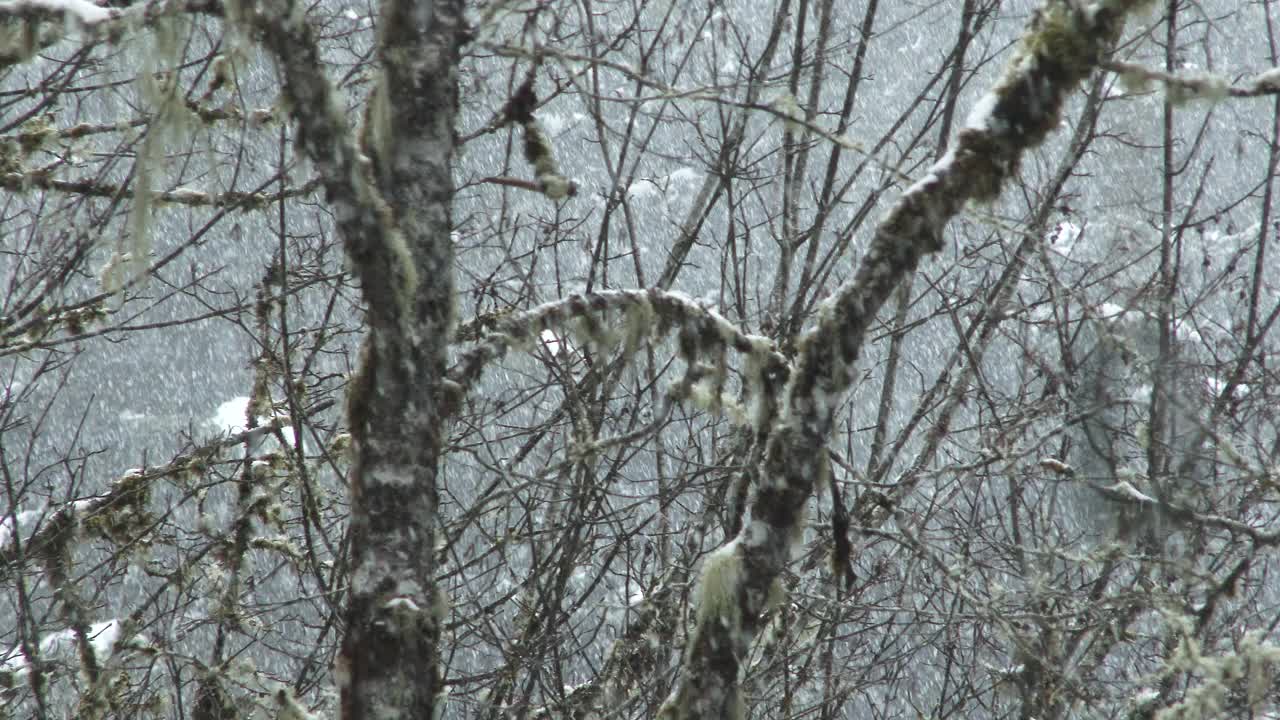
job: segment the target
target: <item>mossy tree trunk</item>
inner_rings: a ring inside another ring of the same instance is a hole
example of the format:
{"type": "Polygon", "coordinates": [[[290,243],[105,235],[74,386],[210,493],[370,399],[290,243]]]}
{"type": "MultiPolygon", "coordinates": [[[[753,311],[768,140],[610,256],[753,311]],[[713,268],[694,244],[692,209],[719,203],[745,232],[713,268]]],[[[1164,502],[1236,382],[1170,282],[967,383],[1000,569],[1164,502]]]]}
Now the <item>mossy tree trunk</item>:
{"type": "Polygon", "coordinates": [[[344,117],[302,13],[285,1],[261,7],[254,20],[277,57],[303,148],[318,168],[366,302],[369,332],[348,397],[355,462],[350,472],[351,516],[350,549],[351,574],[344,639],[336,667],[344,719],[433,718],[440,700],[439,636],[446,605],[434,583],[439,467],[445,439],[443,378],[453,318],[452,248],[450,234],[458,68],[463,25],[461,1],[421,2],[387,0],[381,5],[378,55],[382,81],[369,102],[359,139],[344,117]]]}

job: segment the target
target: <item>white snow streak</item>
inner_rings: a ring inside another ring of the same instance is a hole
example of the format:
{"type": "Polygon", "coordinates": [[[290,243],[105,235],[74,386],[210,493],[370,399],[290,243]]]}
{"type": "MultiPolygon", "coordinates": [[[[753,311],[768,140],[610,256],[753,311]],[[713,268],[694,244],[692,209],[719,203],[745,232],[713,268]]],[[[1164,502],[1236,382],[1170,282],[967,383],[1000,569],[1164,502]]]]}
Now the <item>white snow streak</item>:
{"type": "Polygon", "coordinates": [[[12,11],[28,8],[66,14],[77,19],[85,25],[93,25],[113,19],[118,13],[107,8],[103,8],[86,0],[22,0],[14,3],[3,3],[12,11]]]}

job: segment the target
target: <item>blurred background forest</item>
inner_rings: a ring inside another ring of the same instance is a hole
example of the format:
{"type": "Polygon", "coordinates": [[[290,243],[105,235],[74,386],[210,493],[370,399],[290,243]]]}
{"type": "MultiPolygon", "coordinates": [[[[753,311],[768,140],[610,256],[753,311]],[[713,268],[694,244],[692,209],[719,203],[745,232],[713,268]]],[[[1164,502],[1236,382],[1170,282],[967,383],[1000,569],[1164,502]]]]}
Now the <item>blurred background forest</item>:
{"type": "MultiPolygon", "coordinates": [[[[1169,0],[1132,19],[1114,56],[1070,100],[1060,129],[1023,163],[996,203],[970,206],[877,319],[830,445],[832,476],[812,500],[799,552],[741,679],[750,718],[1280,718],[1280,583],[1275,579],[1280,503],[1277,355],[1280,121],[1277,3],[1169,0]]],[[[336,712],[331,673],[348,579],[345,393],[363,334],[361,299],[313,167],[299,151],[273,60],[220,2],[115,3],[110,19],[75,3],[17,2],[0,8],[0,717],[277,718],[281,691],[323,717],[336,712]]],[[[998,75],[1036,4],[1027,0],[798,0],[510,2],[469,7],[473,35],[464,47],[453,241],[458,311],[455,358],[513,313],[573,295],[634,288],[672,290],[772,343],[785,358],[830,291],[850,277],[885,207],[929,169],[998,75]],[[506,103],[529,81],[537,96],[534,114],[575,194],[557,200],[539,192],[506,103]]],[[[702,559],[739,531],[753,464],[750,369],[731,358],[723,386],[693,383],[674,332],[606,335],[583,320],[537,326],[538,342],[491,365],[452,415],[440,485],[439,581],[451,603],[440,652],[449,718],[652,717],[670,690],[692,620],[691,593],[702,559]]],[[[374,83],[376,4],[323,0],[301,5],[355,125],[374,83]]]]}

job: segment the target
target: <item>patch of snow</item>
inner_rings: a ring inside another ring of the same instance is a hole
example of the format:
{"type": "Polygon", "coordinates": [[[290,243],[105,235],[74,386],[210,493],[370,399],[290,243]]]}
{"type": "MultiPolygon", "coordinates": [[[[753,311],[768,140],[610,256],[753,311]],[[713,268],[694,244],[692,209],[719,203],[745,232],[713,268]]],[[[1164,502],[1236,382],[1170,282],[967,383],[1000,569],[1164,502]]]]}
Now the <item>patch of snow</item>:
{"type": "Polygon", "coordinates": [[[1081,227],[1068,221],[1063,221],[1058,223],[1054,230],[1049,233],[1048,239],[1053,250],[1065,257],[1070,256],[1072,250],[1083,231],[1081,227]]]}
{"type": "Polygon", "coordinates": [[[546,328],[540,334],[540,340],[551,355],[558,357],[565,353],[571,352],[572,348],[568,340],[558,336],[553,330],[546,328]]]}
{"type": "MultiPolygon", "coordinates": [[[[117,620],[113,619],[91,625],[87,634],[87,638],[99,661],[105,660],[115,654],[118,649],[117,645],[120,638],[120,626],[117,620]]],[[[39,654],[44,659],[73,656],[76,654],[76,638],[75,631],[69,628],[44,636],[39,645],[39,654]]],[[[0,671],[11,673],[19,677],[24,677],[28,671],[28,661],[19,646],[15,646],[5,654],[0,664],[0,671]]],[[[147,642],[139,635],[129,643],[130,647],[144,646],[147,642]]]]}
{"type": "Polygon", "coordinates": [[[1174,333],[1178,340],[1184,343],[1196,345],[1202,344],[1204,340],[1199,331],[1194,328],[1189,320],[1179,320],[1175,322],[1174,333]]]}
{"type": "Polygon", "coordinates": [[[1068,464],[1056,458],[1050,457],[1046,457],[1039,460],[1039,465],[1044,468],[1058,474],[1070,474],[1074,473],[1074,469],[1068,464]]]}
{"type": "Polygon", "coordinates": [[[647,178],[642,178],[632,183],[627,189],[627,197],[640,199],[657,196],[660,192],[659,186],[653,179],[647,178]]]}
{"type": "Polygon", "coordinates": [[[668,177],[671,182],[678,183],[688,182],[690,183],[699,182],[704,178],[702,174],[690,167],[682,167],[670,173],[668,177]]]}
{"type": "Polygon", "coordinates": [[[971,110],[966,119],[964,127],[982,131],[992,129],[993,113],[999,98],[995,92],[987,92],[978,101],[971,110]]]}
{"type": "Polygon", "coordinates": [[[1116,495],[1121,496],[1136,502],[1143,503],[1155,503],[1154,499],[1138,490],[1135,486],[1128,482],[1121,480],[1105,489],[1116,495]]]}
{"type": "Polygon", "coordinates": [[[86,25],[91,25],[107,21],[118,15],[110,9],[101,7],[87,0],[26,0],[16,3],[4,3],[19,11],[23,6],[34,9],[40,9],[57,13],[65,13],[86,25]]]}
{"type": "Polygon", "coordinates": [[[1148,320],[1149,316],[1141,310],[1129,308],[1110,302],[1104,302],[1094,307],[1093,310],[1097,319],[1115,325],[1124,325],[1130,330],[1142,327],[1144,322],[1148,320]]]}
{"type": "Polygon", "coordinates": [[[1264,90],[1269,89],[1280,90],[1280,67],[1276,67],[1259,74],[1253,80],[1256,87],[1264,90]]]}
{"type": "MultiPolygon", "coordinates": [[[[1205,382],[1207,388],[1211,395],[1215,397],[1221,394],[1228,384],[1225,380],[1217,377],[1208,377],[1205,382]]],[[[1251,389],[1249,385],[1245,384],[1239,384],[1235,386],[1234,393],[1236,397],[1242,397],[1249,394],[1251,389]]]]}
{"type": "Polygon", "coordinates": [[[1094,308],[1094,311],[1098,319],[1108,322],[1115,323],[1122,323],[1133,320],[1140,316],[1140,312],[1136,311],[1132,311],[1125,307],[1115,303],[1109,302],[1104,302],[1094,308]]]}
{"type": "Polygon", "coordinates": [[[546,113],[538,116],[547,134],[555,136],[573,127],[586,118],[586,115],[580,112],[574,112],[567,116],[556,113],[546,113]]]}
{"type": "Polygon", "coordinates": [[[415,613],[420,612],[420,608],[411,598],[404,596],[399,596],[391,599],[386,602],[383,607],[388,610],[393,610],[402,609],[406,611],[415,613]]]}
{"type": "MultiPolygon", "coordinates": [[[[231,435],[246,431],[247,411],[250,400],[248,396],[237,396],[220,404],[214,414],[207,420],[207,424],[211,426],[218,434],[231,435]]],[[[291,425],[283,424],[281,428],[291,448],[296,442],[296,434],[291,425]]],[[[260,424],[270,423],[272,419],[264,416],[258,416],[257,419],[260,424]]]]}
{"type": "Polygon", "coordinates": [[[244,431],[246,427],[247,410],[250,400],[249,396],[238,396],[220,404],[209,421],[220,433],[233,434],[244,431]]]}
{"type": "Polygon", "coordinates": [[[1130,395],[1131,402],[1140,405],[1150,405],[1152,394],[1152,386],[1149,384],[1136,385],[1130,395]]]}
{"type": "Polygon", "coordinates": [[[34,529],[45,514],[45,509],[33,510],[20,511],[11,516],[7,514],[0,518],[0,550],[7,548],[8,544],[12,541],[15,531],[20,532],[27,530],[21,537],[29,537],[30,531],[34,529]]]}
{"type": "Polygon", "coordinates": [[[956,144],[952,144],[946,151],[943,157],[933,164],[928,172],[919,180],[914,183],[904,191],[903,195],[911,195],[919,192],[925,187],[931,183],[936,182],[941,174],[945,173],[955,163],[955,152],[956,144]]]}

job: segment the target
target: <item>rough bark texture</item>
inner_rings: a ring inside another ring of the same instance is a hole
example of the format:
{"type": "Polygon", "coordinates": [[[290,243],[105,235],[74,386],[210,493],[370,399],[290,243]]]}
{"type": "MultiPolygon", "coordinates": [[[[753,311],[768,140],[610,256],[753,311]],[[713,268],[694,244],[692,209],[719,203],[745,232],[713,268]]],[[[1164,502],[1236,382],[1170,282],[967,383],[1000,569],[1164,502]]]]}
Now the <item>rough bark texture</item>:
{"type": "Polygon", "coordinates": [[[835,412],[849,386],[866,331],[882,304],[923,256],[940,250],[943,226],[970,200],[992,200],[1025,151],[1037,145],[1057,126],[1062,105],[1118,38],[1124,14],[1140,2],[1118,0],[1091,4],[1087,9],[1075,10],[1052,0],[1034,17],[1003,77],[957,137],[951,152],[934,166],[926,178],[909,188],[879,225],[855,277],[835,293],[822,310],[817,327],[804,335],[783,414],[770,436],[760,482],[751,503],[751,517],[734,541],[711,557],[701,579],[699,620],[686,647],[684,662],[676,687],[662,714],[669,718],[734,718],[743,715],[738,682],[740,666],[768,608],[772,588],[789,557],[794,538],[802,528],[804,506],[818,480],[827,472],[826,447],[835,412]]]}
{"type": "Polygon", "coordinates": [[[379,55],[383,79],[368,105],[362,141],[358,143],[322,70],[323,64],[300,10],[283,3],[260,9],[253,21],[280,62],[287,97],[305,150],[318,168],[366,301],[369,332],[348,398],[355,462],[350,475],[351,511],[350,553],[352,569],[344,638],[337,670],[344,719],[431,718],[439,708],[441,685],[438,664],[439,627],[446,607],[434,584],[438,467],[445,436],[440,402],[448,339],[453,321],[452,245],[449,238],[459,50],[462,24],[461,1],[382,3],[379,55]]]}

